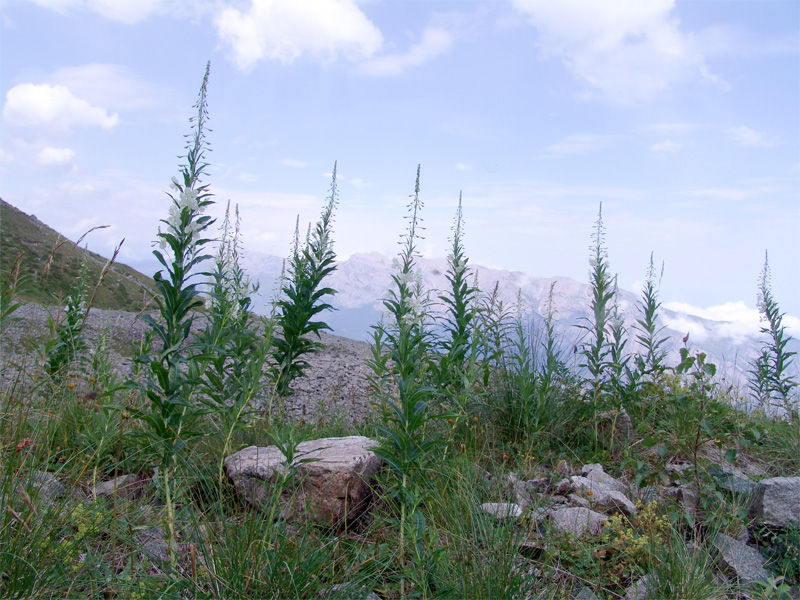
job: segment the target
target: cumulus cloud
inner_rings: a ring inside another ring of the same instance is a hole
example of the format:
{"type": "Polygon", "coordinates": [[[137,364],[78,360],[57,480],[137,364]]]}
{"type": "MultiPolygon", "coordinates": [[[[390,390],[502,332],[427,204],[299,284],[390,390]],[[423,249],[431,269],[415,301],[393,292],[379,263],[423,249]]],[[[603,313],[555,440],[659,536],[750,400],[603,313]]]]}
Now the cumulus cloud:
{"type": "Polygon", "coordinates": [[[91,63],[86,65],[61,68],[44,78],[43,82],[68,88],[73,94],[95,105],[124,110],[128,109],[151,108],[164,103],[170,95],[169,91],[144,80],[122,65],[102,63],[91,63]]]}
{"type": "Polygon", "coordinates": [[[419,41],[411,46],[405,52],[376,57],[361,64],[360,71],[366,75],[375,76],[391,76],[399,74],[412,67],[419,66],[449,51],[453,44],[453,35],[444,29],[436,27],[428,27],[423,32],[419,41]]]}
{"type": "Polygon", "coordinates": [[[215,18],[215,23],[222,46],[227,49],[231,60],[242,70],[252,69],[261,60],[273,60],[288,64],[303,55],[317,60],[334,61],[341,55],[350,60],[359,60],[372,56],[381,46],[383,41],[381,33],[359,8],[354,0],[305,0],[301,3],[294,0],[252,0],[249,8],[243,11],[234,7],[228,7],[219,12],[215,18]]]}
{"type": "Polygon", "coordinates": [[[77,127],[98,127],[111,130],[119,121],[118,114],[109,114],[105,108],[94,106],[85,100],[76,96],[66,87],[58,85],[24,83],[18,85],[8,90],[3,111],[3,120],[9,126],[60,133],[66,133],[77,127]]]}
{"type": "Polygon", "coordinates": [[[767,147],[774,146],[775,142],[769,138],[766,134],[745,126],[739,126],[726,129],[726,133],[730,135],[732,139],[741,145],[746,146],[767,147]]]}
{"type": "Polygon", "coordinates": [[[702,52],[692,36],[680,30],[678,20],[674,13],[675,0],[616,0],[612,2],[598,2],[594,0],[513,0],[514,7],[526,16],[538,33],[537,44],[542,58],[559,58],[575,78],[606,99],[622,104],[651,99],[671,86],[692,76],[698,76],[719,82],[709,71],[702,52]]]}
{"type": "Polygon", "coordinates": [[[42,149],[36,156],[37,162],[41,165],[55,172],[62,173],[69,172],[74,166],[75,152],[69,148],[56,148],[48,146],[42,149]]]}

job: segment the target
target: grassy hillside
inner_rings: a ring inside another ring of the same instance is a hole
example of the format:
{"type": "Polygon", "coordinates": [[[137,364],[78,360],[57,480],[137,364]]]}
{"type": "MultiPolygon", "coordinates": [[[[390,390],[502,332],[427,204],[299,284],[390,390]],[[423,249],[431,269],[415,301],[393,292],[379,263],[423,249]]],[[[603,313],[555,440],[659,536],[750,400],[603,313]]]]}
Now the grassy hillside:
{"type": "MultiPolygon", "coordinates": [[[[97,282],[107,259],[97,254],[77,247],[73,241],[67,240],[56,231],[38,220],[0,199],[0,270],[7,274],[21,253],[20,276],[24,278],[24,285],[19,288],[20,299],[45,304],[52,304],[58,302],[59,295],[66,296],[77,281],[83,257],[87,256],[92,286],[97,282]],[[52,254],[51,268],[46,269],[47,261],[52,254]]],[[[125,265],[113,263],[96,295],[93,305],[99,308],[139,311],[151,296],[154,288],[152,279],[125,265]]]]}

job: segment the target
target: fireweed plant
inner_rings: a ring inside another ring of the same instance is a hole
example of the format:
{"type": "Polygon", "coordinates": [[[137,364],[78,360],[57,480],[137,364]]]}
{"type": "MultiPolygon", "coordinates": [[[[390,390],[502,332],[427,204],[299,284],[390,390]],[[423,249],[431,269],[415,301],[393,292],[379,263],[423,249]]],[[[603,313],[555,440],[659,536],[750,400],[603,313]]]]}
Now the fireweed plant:
{"type": "Polygon", "coordinates": [[[311,320],[321,313],[333,307],[322,299],[326,296],[335,294],[335,290],[322,286],[323,279],[335,270],[335,253],[333,249],[332,231],[334,218],[334,211],[338,202],[338,192],[336,176],[337,166],[335,162],[333,170],[329,197],[319,220],[303,246],[299,246],[298,231],[289,261],[288,273],[282,285],[280,298],[277,302],[278,312],[272,338],[272,357],[275,361],[274,378],[276,392],[281,396],[288,395],[290,382],[301,374],[309,366],[304,357],[319,350],[323,346],[319,340],[321,331],[332,329],[324,322],[311,320]]]}
{"type": "Polygon", "coordinates": [[[425,383],[430,337],[425,327],[425,310],[420,277],[416,267],[417,245],[422,229],[421,212],[423,205],[420,195],[420,169],[418,165],[414,194],[408,208],[408,229],[401,241],[401,250],[392,279],[392,287],[384,301],[386,322],[375,327],[375,347],[386,349],[389,361],[382,360],[371,363],[383,408],[381,412],[382,424],[376,425],[381,441],[375,452],[388,466],[391,479],[387,491],[390,497],[398,498],[400,514],[397,523],[399,531],[398,561],[400,592],[403,598],[409,590],[425,598],[435,594],[436,564],[441,551],[431,549],[434,539],[422,510],[426,472],[442,443],[427,424],[436,417],[428,409],[436,389],[425,383]],[[388,394],[379,386],[388,380],[388,394]]]}
{"type": "Polygon", "coordinates": [[[202,372],[200,358],[191,345],[190,332],[194,318],[192,311],[203,306],[203,301],[197,284],[189,281],[199,275],[196,268],[209,257],[202,252],[209,240],[204,237],[206,229],[214,222],[203,212],[213,203],[208,185],[200,182],[207,165],[204,155],[208,147],[205,137],[205,126],[207,119],[207,86],[210,67],[208,63],[195,107],[197,113],[189,120],[193,125],[187,146],[186,165],[182,167],[180,178],[172,177],[169,217],[162,221],[166,231],[158,230],[159,246],[153,253],[164,269],[153,276],[158,293],[155,299],[160,318],[145,314],[141,318],[156,334],[162,346],[137,359],[148,364],[152,378],[142,385],[150,404],[150,411],[138,410],[134,414],[148,426],[153,449],[158,461],[156,482],[164,495],[168,522],[169,554],[173,563],[177,560],[174,518],[174,474],[177,454],[189,440],[202,434],[190,426],[201,413],[191,402],[202,372]]]}
{"type": "Polygon", "coordinates": [[[792,360],[796,353],[788,350],[787,346],[792,338],[787,333],[782,321],[784,314],[780,312],[780,308],[771,291],[770,272],[767,252],[765,252],[765,261],[759,280],[757,303],[762,323],[761,332],[766,338],[762,345],[760,354],[751,364],[749,387],[760,408],[767,410],[773,408],[777,404],[792,421],[797,421],[800,414],[800,407],[794,391],[798,388],[798,382],[789,372],[792,360]]]}
{"type": "Polygon", "coordinates": [[[205,328],[197,337],[208,363],[203,373],[200,400],[214,416],[223,440],[223,447],[218,466],[218,478],[221,485],[224,478],[223,462],[231,448],[235,432],[246,424],[253,398],[266,386],[262,381],[262,373],[268,357],[271,326],[270,320],[263,320],[266,333],[261,339],[254,324],[258,321],[251,308],[252,298],[258,291],[258,286],[251,283],[241,264],[240,218],[237,204],[232,224],[229,201],[220,230],[221,236],[211,278],[209,294],[206,300],[207,319],[205,328]]]}

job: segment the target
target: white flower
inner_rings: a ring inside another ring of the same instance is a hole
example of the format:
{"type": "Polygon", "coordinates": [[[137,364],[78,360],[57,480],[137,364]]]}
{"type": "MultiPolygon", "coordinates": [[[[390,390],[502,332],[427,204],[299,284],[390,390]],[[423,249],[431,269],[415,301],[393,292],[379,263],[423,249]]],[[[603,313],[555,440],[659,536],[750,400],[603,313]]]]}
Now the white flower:
{"type": "Polygon", "coordinates": [[[181,187],[179,182],[175,176],[174,175],[171,179],[170,189],[171,188],[180,191],[181,187]]]}
{"type": "Polygon", "coordinates": [[[179,204],[181,208],[188,207],[192,211],[197,211],[199,206],[197,199],[198,193],[194,190],[190,188],[186,188],[180,195],[180,202],[179,204]]]}

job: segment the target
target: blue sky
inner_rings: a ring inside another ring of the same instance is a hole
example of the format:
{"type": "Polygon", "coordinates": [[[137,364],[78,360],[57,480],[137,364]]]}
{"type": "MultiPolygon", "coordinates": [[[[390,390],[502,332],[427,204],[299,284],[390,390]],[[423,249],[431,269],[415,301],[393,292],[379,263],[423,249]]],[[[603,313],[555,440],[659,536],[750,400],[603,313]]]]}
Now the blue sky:
{"type": "Polygon", "coordinates": [[[765,250],[769,250],[773,293],[784,311],[800,316],[800,5],[799,1],[519,0],[513,2],[293,0],[3,0],[0,51],[0,196],[75,239],[92,226],[110,225],[86,239],[90,248],[107,255],[123,237],[122,262],[147,260],[160,218],[168,214],[167,188],[177,166],[206,61],[211,60],[209,93],[212,190],[221,204],[230,199],[242,212],[245,250],[286,255],[298,213],[303,224],[318,217],[329,186],[331,167],[338,160],[340,195],[335,241],[340,257],[363,250],[395,254],[417,165],[421,162],[426,238],[420,247],[427,256],[445,256],[459,192],[463,192],[467,252],[473,262],[543,276],[561,275],[587,281],[590,235],[602,200],[610,264],[622,287],[638,291],[653,251],[656,264],[666,263],[660,297],[704,316],[746,321],[755,327],[755,294],[765,250]]]}

